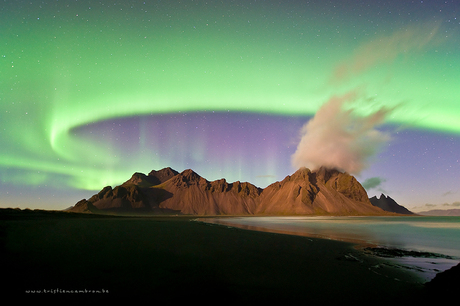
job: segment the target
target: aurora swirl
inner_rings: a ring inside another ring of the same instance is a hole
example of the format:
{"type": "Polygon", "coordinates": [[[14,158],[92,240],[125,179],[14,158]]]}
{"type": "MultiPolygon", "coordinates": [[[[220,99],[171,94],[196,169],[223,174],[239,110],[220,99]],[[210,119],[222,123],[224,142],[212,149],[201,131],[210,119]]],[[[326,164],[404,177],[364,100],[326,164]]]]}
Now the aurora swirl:
{"type": "MultiPolygon", "coordinates": [[[[298,130],[331,97],[359,89],[362,95],[353,105],[363,116],[383,106],[396,108],[386,119],[387,126],[409,128],[422,134],[426,132],[457,138],[460,133],[460,69],[458,4],[441,2],[404,4],[397,1],[383,1],[369,6],[368,2],[320,1],[185,1],[169,3],[158,1],[116,1],[109,4],[89,1],[16,1],[1,4],[0,83],[0,171],[2,182],[0,202],[13,203],[4,197],[19,190],[48,189],[96,190],[123,182],[135,171],[146,172],[168,166],[181,170],[191,168],[207,178],[249,181],[262,187],[291,173],[290,157],[298,141],[298,130]]],[[[372,170],[362,178],[379,175],[372,170]]]]}

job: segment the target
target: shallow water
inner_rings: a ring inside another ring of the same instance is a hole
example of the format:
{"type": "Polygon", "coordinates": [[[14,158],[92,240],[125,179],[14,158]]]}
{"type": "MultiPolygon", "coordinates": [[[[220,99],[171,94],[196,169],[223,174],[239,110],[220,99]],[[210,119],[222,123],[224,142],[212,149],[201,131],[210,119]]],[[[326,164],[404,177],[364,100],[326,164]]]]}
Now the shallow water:
{"type": "Polygon", "coordinates": [[[460,217],[410,216],[412,217],[241,217],[206,219],[200,221],[215,223],[248,229],[314,237],[344,241],[405,250],[435,253],[453,257],[452,259],[440,258],[416,258],[412,257],[396,258],[397,264],[404,268],[415,270],[421,273],[424,278],[428,280],[434,277],[437,272],[443,271],[459,263],[460,259],[460,217]]]}

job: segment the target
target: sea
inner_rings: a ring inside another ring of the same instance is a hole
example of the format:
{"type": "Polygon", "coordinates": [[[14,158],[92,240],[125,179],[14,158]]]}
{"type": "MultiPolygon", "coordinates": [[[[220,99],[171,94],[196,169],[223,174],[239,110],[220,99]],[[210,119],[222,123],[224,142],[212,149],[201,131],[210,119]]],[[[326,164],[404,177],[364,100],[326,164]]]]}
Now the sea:
{"type": "Polygon", "coordinates": [[[421,256],[405,256],[391,258],[402,268],[406,268],[416,272],[421,277],[427,281],[431,280],[438,273],[446,270],[460,263],[460,217],[448,216],[423,216],[371,217],[326,217],[322,216],[308,217],[301,216],[283,217],[239,217],[200,219],[201,221],[246,229],[335,240],[382,248],[408,251],[425,252],[441,255],[425,257],[421,256]]]}

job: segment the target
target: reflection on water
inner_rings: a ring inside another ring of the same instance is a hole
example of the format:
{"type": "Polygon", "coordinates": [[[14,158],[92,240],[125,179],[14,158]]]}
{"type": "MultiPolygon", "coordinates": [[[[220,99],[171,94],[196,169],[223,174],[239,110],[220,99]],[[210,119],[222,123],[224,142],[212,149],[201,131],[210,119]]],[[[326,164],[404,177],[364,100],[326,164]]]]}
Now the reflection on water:
{"type": "Polygon", "coordinates": [[[431,258],[427,259],[404,258],[399,260],[400,263],[405,263],[426,271],[432,271],[427,278],[432,278],[436,272],[445,270],[458,263],[460,256],[460,217],[438,217],[412,216],[410,217],[239,217],[204,219],[200,219],[200,221],[219,224],[253,230],[321,238],[364,244],[415,251],[436,253],[454,257],[456,260],[436,259],[431,258]]]}

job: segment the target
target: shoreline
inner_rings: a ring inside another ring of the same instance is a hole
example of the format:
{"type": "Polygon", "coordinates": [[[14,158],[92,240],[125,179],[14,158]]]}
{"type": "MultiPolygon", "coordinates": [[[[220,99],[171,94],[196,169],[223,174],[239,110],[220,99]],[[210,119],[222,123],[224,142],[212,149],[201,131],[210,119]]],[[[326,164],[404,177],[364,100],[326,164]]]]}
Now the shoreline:
{"type": "MultiPolygon", "coordinates": [[[[281,229],[277,229],[260,226],[234,223],[223,219],[227,219],[226,217],[204,218],[199,217],[193,221],[232,227],[246,230],[289,235],[342,242],[351,243],[353,247],[368,256],[384,260],[386,265],[414,273],[426,283],[434,279],[438,273],[446,271],[460,263],[460,258],[442,254],[430,252],[416,251],[408,250],[401,248],[390,247],[368,242],[360,239],[351,239],[339,238],[325,235],[315,234],[304,231],[298,231],[281,229]]],[[[227,218],[230,219],[237,216],[227,218]]]]}
{"type": "Polygon", "coordinates": [[[4,298],[11,296],[24,301],[50,300],[82,302],[86,301],[111,302],[126,298],[131,301],[172,302],[195,299],[202,301],[205,305],[218,303],[225,305],[251,305],[270,302],[277,302],[292,305],[300,303],[317,304],[321,303],[332,304],[348,302],[356,305],[381,304],[421,301],[424,294],[423,280],[414,273],[389,264],[389,260],[367,255],[355,248],[353,243],[316,238],[246,230],[196,221],[196,216],[182,217],[171,216],[147,217],[100,217],[81,214],[77,215],[38,214],[33,217],[29,214],[25,219],[16,214],[0,219],[0,248],[5,264],[3,275],[8,281],[2,288],[4,298]],[[107,294],[64,293],[74,290],[80,292],[104,290],[107,294]],[[53,294],[30,294],[35,290],[47,290],[53,294]]]}
{"type": "Polygon", "coordinates": [[[367,256],[352,247],[351,243],[245,230],[190,221],[196,218],[154,217],[145,218],[105,217],[98,218],[83,216],[61,218],[54,214],[23,218],[18,216],[0,220],[0,246],[5,266],[2,272],[8,284],[2,287],[4,298],[11,296],[21,299],[33,301],[40,299],[116,301],[125,298],[135,301],[169,302],[190,299],[204,300],[214,305],[209,299],[217,293],[221,305],[251,305],[263,302],[280,302],[290,305],[303,301],[310,303],[334,303],[346,301],[359,305],[372,300],[377,296],[388,302],[413,299],[423,289],[423,285],[415,275],[383,264],[385,261],[367,256]],[[68,294],[59,292],[78,290],[106,290],[109,294],[68,294]],[[49,290],[58,288],[57,294],[27,294],[25,290],[49,290]]]}

